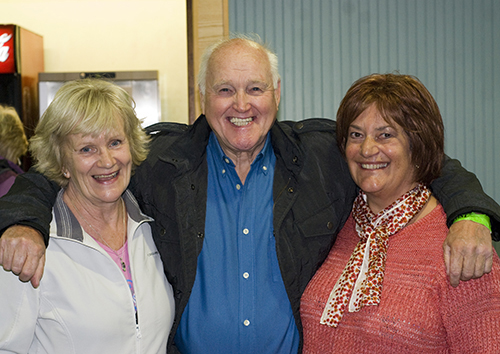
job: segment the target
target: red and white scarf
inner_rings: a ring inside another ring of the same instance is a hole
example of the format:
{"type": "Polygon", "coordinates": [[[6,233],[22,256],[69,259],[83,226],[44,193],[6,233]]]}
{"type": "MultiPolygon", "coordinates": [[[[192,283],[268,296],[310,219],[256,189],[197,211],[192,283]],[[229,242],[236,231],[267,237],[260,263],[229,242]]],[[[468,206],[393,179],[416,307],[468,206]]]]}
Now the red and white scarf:
{"type": "Polygon", "coordinates": [[[432,193],[422,184],[418,184],[415,188],[406,193],[389,206],[375,215],[368,206],[365,193],[361,190],[353,205],[353,217],[356,222],[356,230],[360,239],[343,272],[331,292],[319,323],[334,327],[338,325],[346,308],[351,312],[359,311],[365,305],[379,305],[384,275],[389,236],[393,235],[403,228],[425,205],[432,193]]]}

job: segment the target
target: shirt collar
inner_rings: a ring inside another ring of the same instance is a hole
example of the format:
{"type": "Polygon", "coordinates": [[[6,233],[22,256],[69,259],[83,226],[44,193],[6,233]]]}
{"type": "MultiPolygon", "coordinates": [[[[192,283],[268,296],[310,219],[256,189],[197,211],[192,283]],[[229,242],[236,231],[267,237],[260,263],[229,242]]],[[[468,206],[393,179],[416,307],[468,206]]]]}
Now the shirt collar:
{"type": "MultiPolygon", "coordinates": [[[[252,163],[252,168],[259,168],[259,171],[267,175],[269,172],[269,167],[272,163],[272,157],[274,156],[274,152],[272,147],[270,133],[268,133],[266,139],[264,146],[258,154],[252,163]]],[[[221,171],[225,169],[223,168],[228,165],[234,168],[235,166],[233,162],[224,152],[218,141],[218,140],[213,132],[210,133],[209,141],[207,147],[212,153],[215,159],[217,165],[221,171]]]]}
{"type": "MultiPolygon", "coordinates": [[[[64,202],[63,197],[64,190],[62,188],[58,194],[53,210],[55,218],[57,231],[56,229],[57,236],[76,240],[83,242],[83,231],[75,216],[64,202]]],[[[126,205],[128,216],[137,223],[154,221],[152,218],[142,213],[135,198],[129,190],[126,190],[122,196],[126,205]]]]}

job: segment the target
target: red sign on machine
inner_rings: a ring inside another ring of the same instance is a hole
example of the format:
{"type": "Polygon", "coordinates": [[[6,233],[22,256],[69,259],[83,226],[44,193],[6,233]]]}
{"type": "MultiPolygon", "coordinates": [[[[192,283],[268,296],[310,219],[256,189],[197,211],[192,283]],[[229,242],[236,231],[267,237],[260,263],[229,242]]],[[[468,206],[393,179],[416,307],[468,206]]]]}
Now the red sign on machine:
{"type": "Polygon", "coordinates": [[[15,25],[0,25],[0,73],[16,73],[15,48],[15,25]]]}

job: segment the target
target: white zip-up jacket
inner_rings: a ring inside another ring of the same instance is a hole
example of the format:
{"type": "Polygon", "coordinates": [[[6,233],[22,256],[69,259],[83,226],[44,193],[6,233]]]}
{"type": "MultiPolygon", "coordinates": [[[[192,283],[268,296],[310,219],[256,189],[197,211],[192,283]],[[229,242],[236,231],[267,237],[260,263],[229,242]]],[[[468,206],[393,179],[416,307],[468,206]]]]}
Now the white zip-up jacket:
{"type": "Polygon", "coordinates": [[[121,270],[105,250],[101,248],[95,240],[84,231],[63,201],[61,191],[54,206],[49,245],[46,252],[46,262],[44,274],[38,289],[34,289],[30,283],[22,283],[15,275],[0,268],[0,353],[95,354],[111,353],[130,354],[166,353],[167,340],[174,319],[174,301],[172,289],[165,276],[162,261],[152,238],[149,223],[152,219],[141,213],[136,201],[128,190],[123,194],[128,214],[128,248],[137,306],[137,320],[130,288],[121,270]]]}

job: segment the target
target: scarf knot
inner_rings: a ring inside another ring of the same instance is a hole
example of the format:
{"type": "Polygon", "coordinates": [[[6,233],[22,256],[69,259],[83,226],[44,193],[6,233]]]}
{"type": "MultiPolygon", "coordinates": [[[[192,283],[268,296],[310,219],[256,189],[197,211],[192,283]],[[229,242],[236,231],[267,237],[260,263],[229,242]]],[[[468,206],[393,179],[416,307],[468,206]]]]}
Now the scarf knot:
{"type": "Polygon", "coordinates": [[[409,191],[383,210],[376,214],[371,211],[366,200],[366,195],[362,190],[354,202],[352,214],[356,224],[356,230],[360,239],[340,277],[331,292],[320,321],[321,324],[337,327],[346,309],[350,312],[359,311],[363,306],[379,304],[382,290],[389,237],[405,227],[412,219],[426,204],[431,194],[427,187],[419,183],[415,188],[409,191]]]}

